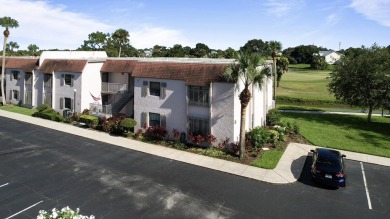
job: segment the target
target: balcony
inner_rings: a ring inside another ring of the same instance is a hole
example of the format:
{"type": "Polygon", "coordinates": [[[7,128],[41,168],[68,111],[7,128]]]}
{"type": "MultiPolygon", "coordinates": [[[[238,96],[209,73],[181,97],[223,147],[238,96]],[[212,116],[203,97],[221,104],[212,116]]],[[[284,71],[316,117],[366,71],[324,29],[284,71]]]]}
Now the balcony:
{"type": "Polygon", "coordinates": [[[90,111],[90,115],[94,115],[99,117],[103,117],[104,116],[108,118],[112,116],[112,106],[110,105],[103,105],[94,103],[90,103],[89,109],[90,111]]]}
{"type": "Polygon", "coordinates": [[[108,94],[115,94],[115,93],[127,91],[127,84],[115,83],[102,82],[101,87],[101,93],[108,94]]]}

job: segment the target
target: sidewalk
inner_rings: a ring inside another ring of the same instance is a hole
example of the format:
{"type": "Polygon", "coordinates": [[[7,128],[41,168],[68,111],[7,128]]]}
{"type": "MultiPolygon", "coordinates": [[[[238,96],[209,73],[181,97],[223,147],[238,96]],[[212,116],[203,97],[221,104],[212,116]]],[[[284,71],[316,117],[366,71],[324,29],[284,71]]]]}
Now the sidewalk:
{"type": "MultiPolygon", "coordinates": [[[[296,182],[300,175],[307,156],[311,149],[317,148],[315,146],[293,143],[289,144],[280,161],[275,169],[271,170],[254,167],[229,161],[214,158],[187,152],[142,142],[121,137],[112,136],[106,133],[87,129],[79,128],[68,124],[60,123],[10,112],[0,110],[0,116],[40,126],[75,135],[91,139],[150,154],[190,164],[215,170],[253,179],[270,183],[279,184],[284,184],[296,182]]],[[[350,152],[344,151],[340,151],[347,156],[347,159],[359,161],[386,166],[390,166],[390,158],[386,158],[350,152]]]]}

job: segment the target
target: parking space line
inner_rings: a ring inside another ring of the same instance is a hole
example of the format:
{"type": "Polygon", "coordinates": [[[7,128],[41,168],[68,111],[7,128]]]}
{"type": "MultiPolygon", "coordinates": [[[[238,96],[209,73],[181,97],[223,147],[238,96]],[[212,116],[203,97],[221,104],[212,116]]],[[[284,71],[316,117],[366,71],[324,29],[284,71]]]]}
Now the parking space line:
{"type": "Polygon", "coordinates": [[[2,185],[0,185],[0,188],[8,185],[10,183],[6,183],[2,185]]]}
{"type": "Polygon", "coordinates": [[[20,213],[24,213],[23,212],[28,210],[28,209],[32,208],[37,205],[43,202],[44,201],[40,201],[36,203],[18,212],[4,219],[9,219],[14,217],[20,214],[20,213]]]}
{"type": "Polygon", "coordinates": [[[368,202],[368,206],[370,210],[372,209],[371,202],[369,194],[369,192],[366,179],[365,175],[364,166],[363,168],[363,163],[361,162],[360,161],[362,172],[364,182],[365,190],[366,190],[366,194],[368,202]]]}

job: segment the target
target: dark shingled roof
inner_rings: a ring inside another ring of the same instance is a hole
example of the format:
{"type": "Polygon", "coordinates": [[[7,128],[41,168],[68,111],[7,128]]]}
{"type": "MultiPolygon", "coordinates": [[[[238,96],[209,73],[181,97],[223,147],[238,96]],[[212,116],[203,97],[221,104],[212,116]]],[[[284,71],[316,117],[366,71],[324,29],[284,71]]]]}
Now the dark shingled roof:
{"type": "MultiPolygon", "coordinates": [[[[5,63],[6,68],[21,69],[25,72],[31,72],[36,69],[37,69],[38,65],[38,58],[6,58],[5,63]]],[[[0,67],[2,67],[2,61],[0,58],[0,67]]]]}
{"type": "Polygon", "coordinates": [[[120,73],[132,73],[134,68],[138,61],[136,60],[106,60],[101,69],[101,72],[120,73]]]}
{"type": "Polygon", "coordinates": [[[214,63],[210,64],[202,63],[184,63],[162,62],[138,62],[135,67],[132,76],[137,77],[150,78],[163,79],[182,80],[186,81],[187,85],[198,86],[209,86],[211,82],[226,81],[223,76],[223,74],[228,64],[218,64],[214,63]]]}
{"type": "Polygon", "coordinates": [[[87,63],[87,60],[65,60],[49,59],[45,59],[39,68],[39,70],[43,72],[44,73],[50,74],[54,71],[59,72],[71,72],[82,73],[82,72],[84,68],[87,63]]]}

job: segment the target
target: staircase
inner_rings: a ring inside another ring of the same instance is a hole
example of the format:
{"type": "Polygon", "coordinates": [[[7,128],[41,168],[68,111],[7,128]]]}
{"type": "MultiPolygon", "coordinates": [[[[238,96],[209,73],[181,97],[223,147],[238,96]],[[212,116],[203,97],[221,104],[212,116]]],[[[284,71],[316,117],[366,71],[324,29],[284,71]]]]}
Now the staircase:
{"type": "Polygon", "coordinates": [[[112,115],[118,115],[119,113],[125,106],[134,96],[133,93],[127,90],[123,91],[120,91],[115,94],[108,102],[112,107],[112,115]]]}

